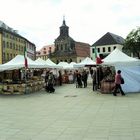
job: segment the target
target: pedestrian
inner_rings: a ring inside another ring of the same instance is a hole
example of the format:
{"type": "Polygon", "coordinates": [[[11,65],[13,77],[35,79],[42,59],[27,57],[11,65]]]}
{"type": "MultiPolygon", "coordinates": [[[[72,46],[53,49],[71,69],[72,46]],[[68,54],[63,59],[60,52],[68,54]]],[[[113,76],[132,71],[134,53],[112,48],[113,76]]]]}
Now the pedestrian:
{"type": "Polygon", "coordinates": [[[55,80],[54,76],[52,72],[50,72],[48,76],[48,80],[46,90],[47,92],[51,93],[55,92],[54,86],[54,82],[55,80]]]}
{"type": "Polygon", "coordinates": [[[60,70],[59,69],[59,74],[58,79],[59,85],[62,86],[62,74],[60,70]]]}
{"type": "Polygon", "coordinates": [[[115,76],[115,87],[113,93],[114,96],[117,96],[117,92],[119,89],[119,93],[120,91],[123,96],[125,95],[125,94],[122,89],[121,85],[121,81],[122,77],[121,74],[121,70],[118,70],[115,76]]]}
{"type": "Polygon", "coordinates": [[[85,89],[87,87],[87,83],[88,75],[86,71],[87,70],[83,70],[82,75],[82,79],[84,87],[85,89]]]}
{"type": "Polygon", "coordinates": [[[98,90],[97,89],[97,71],[95,70],[93,70],[92,78],[93,90],[94,91],[98,90]]]}
{"type": "Polygon", "coordinates": [[[77,73],[77,79],[76,77],[77,80],[77,85],[78,83],[77,87],[79,88],[82,88],[82,76],[80,72],[77,73]]]}

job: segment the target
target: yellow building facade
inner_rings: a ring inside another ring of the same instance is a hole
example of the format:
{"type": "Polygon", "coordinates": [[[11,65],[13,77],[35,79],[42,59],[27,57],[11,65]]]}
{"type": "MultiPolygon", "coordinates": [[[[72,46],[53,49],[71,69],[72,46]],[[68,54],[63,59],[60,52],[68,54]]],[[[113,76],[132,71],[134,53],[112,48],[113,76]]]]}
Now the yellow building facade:
{"type": "Polygon", "coordinates": [[[17,55],[23,55],[24,53],[24,49],[26,46],[26,50],[30,50],[29,51],[28,53],[27,51],[27,56],[29,52],[29,54],[29,55],[32,60],[33,57],[35,61],[35,56],[36,48],[34,44],[29,41],[25,38],[18,34],[17,31],[15,31],[11,28],[7,26],[7,25],[3,23],[2,25],[1,23],[0,30],[0,64],[3,64],[9,61],[15,57],[17,55]]]}
{"type": "Polygon", "coordinates": [[[2,64],[2,34],[0,32],[0,64],[2,64]]]}

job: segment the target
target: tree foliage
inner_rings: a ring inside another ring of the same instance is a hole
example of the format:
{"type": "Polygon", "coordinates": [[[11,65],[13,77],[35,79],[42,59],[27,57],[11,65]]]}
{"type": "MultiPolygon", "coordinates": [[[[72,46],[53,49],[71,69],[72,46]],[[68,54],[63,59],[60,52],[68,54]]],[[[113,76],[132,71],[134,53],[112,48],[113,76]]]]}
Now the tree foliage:
{"type": "Polygon", "coordinates": [[[124,50],[128,52],[130,52],[134,54],[134,56],[140,57],[139,55],[140,53],[140,27],[137,27],[137,29],[133,29],[127,36],[125,40],[124,46],[124,50]]]}

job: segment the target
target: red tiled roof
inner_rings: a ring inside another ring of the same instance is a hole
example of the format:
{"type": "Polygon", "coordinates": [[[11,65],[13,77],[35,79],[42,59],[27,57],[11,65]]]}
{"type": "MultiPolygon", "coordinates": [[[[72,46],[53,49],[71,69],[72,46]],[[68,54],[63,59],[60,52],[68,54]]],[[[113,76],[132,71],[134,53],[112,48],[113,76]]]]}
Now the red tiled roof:
{"type": "Polygon", "coordinates": [[[90,45],[87,43],[79,42],[75,42],[75,47],[76,53],[78,57],[89,57],[90,55],[90,45]]]}

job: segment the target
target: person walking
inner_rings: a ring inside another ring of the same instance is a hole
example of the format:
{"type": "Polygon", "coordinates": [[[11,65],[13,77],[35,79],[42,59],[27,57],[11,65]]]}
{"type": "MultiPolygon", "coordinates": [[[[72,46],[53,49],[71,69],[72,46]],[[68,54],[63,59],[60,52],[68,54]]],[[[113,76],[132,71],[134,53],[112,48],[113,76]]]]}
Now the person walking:
{"type": "Polygon", "coordinates": [[[62,86],[62,74],[60,70],[59,71],[59,76],[58,77],[59,85],[62,86]]]}
{"type": "Polygon", "coordinates": [[[94,70],[93,69],[92,80],[93,91],[96,91],[97,89],[97,72],[98,71],[94,70]]]}
{"type": "Polygon", "coordinates": [[[119,90],[124,97],[125,94],[122,89],[121,85],[121,81],[122,77],[121,74],[121,70],[118,70],[115,76],[115,87],[113,93],[114,96],[117,96],[117,91],[119,90]]]}
{"type": "Polygon", "coordinates": [[[52,72],[50,72],[48,76],[48,81],[46,91],[50,93],[54,93],[55,92],[54,85],[54,80],[55,82],[54,76],[52,72]]]}
{"type": "Polygon", "coordinates": [[[85,89],[87,87],[87,83],[88,75],[85,69],[82,73],[82,79],[84,87],[85,89]]]}

